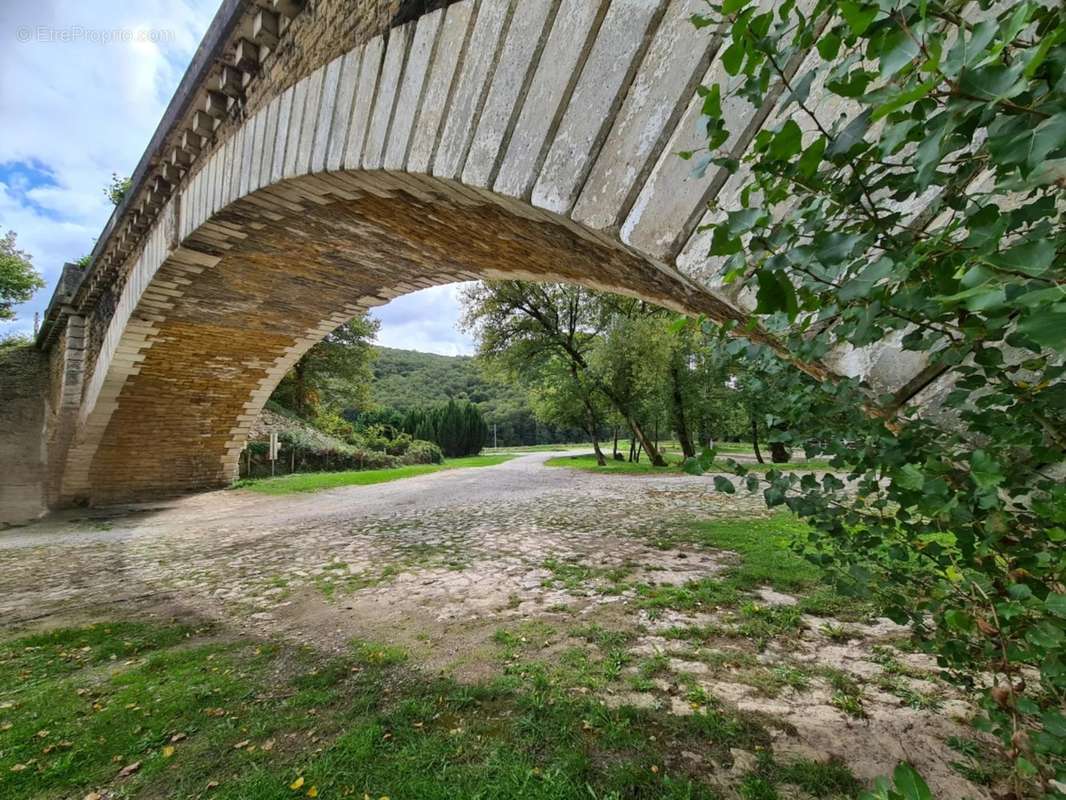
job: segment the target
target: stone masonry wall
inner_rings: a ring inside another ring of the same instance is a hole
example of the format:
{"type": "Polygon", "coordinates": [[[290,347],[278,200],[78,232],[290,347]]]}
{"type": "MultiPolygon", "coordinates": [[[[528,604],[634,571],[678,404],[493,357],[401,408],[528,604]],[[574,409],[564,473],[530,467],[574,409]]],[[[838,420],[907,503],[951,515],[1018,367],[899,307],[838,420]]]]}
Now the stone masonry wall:
{"type": "Polygon", "coordinates": [[[0,483],[0,525],[27,520],[42,514],[45,509],[45,475],[44,432],[49,392],[49,360],[47,355],[32,347],[20,347],[0,352],[0,465],[5,477],[0,483]]]}

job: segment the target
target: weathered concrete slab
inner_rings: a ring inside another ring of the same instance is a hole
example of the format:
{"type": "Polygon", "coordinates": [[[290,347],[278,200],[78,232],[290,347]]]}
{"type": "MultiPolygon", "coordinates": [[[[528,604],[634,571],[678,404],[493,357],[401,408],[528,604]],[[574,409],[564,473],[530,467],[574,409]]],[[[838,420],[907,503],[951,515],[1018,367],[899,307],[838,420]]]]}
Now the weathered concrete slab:
{"type": "Polygon", "coordinates": [[[361,167],[365,140],[374,103],[376,89],[384,48],[384,41],[382,37],[377,37],[366,45],[363,52],[359,81],[350,124],[343,165],[347,169],[357,169],[361,167]]]}
{"type": "Polygon", "coordinates": [[[441,124],[447,111],[455,74],[464,51],[473,15],[474,3],[456,3],[446,9],[429,73],[429,78],[413,130],[406,166],[408,172],[428,172],[432,164],[441,124]]]}
{"type": "MultiPolygon", "coordinates": [[[[701,123],[702,99],[694,95],[689,106],[636,199],[621,229],[621,237],[624,242],[659,259],[670,261],[676,256],[700,221],[708,201],[717,195],[729,176],[725,170],[713,166],[698,175],[699,156],[688,162],[675,155],[682,151],[699,151],[706,146],[706,136],[701,123]]],[[[745,99],[732,92],[741,79],[727,75],[718,53],[701,81],[703,85],[721,84],[725,87],[721,99],[725,128],[730,133],[729,147],[736,148],[735,156],[741,154],[761,123],[777,103],[780,87],[776,87],[761,108],[755,108],[745,99]]],[[[760,0],[759,9],[773,8],[773,0],[760,0]]],[[[798,6],[808,13],[811,6],[810,0],[801,0],[798,6]]]]}
{"type": "Polygon", "coordinates": [[[325,167],[332,130],[334,111],[336,105],[341,69],[345,58],[339,57],[328,64],[325,69],[313,142],[310,165],[310,172],[322,172],[325,167]]]}
{"type": "Polygon", "coordinates": [[[260,162],[256,167],[256,174],[252,186],[253,191],[269,182],[274,149],[274,143],[277,133],[278,112],[280,104],[280,97],[275,97],[266,108],[266,121],[260,162]]]}
{"type": "Polygon", "coordinates": [[[406,161],[408,147],[411,140],[412,127],[420,107],[441,22],[444,17],[444,10],[440,9],[419,19],[409,49],[402,84],[394,111],[383,164],[386,169],[395,170],[402,169],[406,161]]]}
{"type": "Polygon", "coordinates": [[[434,176],[453,179],[460,175],[495,64],[498,45],[508,23],[513,0],[484,0],[480,5],[468,45],[458,74],[432,167],[434,176]]]}
{"type": "Polygon", "coordinates": [[[531,65],[537,61],[552,19],[548,16],[554,5],[546,2],[534,3],[525,2],[518,5],[511,20],[489,91],[482,110],[467,158],[462,178],[467,185],[486,187],[491,185],[514,123],[521,109],[526,84],[532,77],[531,65]]]}
{"type": "Polygon", "coordinates": [[[242,195],[258,188],[258,182],[263,154],[269,107],[264,107],[256,114],[252,152],[252,160],[250,165],[247,186],[243,188],[242,195]]]}
{"type": "Polygon", "coordinates": [[[248,194],[252,175],[253,160],[258,153],[256,149],[256,137],[261,141],[259,145],[261,149],[262,127],[262,121],[263,113],[255,114],[250,126],[250,130],[246,136],[245,146],[243,150],[239,191],[237,196],[241,197],[248,194]]]}
{"type": "Polygon", "coordinates": [[[319,109],[325,70],[324,66],[317,69],[307,80],[307,86],[304,112],[302,116],[297,158],[295,168],[295,174],[302,175],[309,173],[314,141],[315,129],[319,115],[319,109]]]}
{"type": "Polygon", "coordinates": [[[646,35],[666,0],[616,0],[610,5],[540,172],[532,193],[533,204],[563,215],[571,210],[623,98],[631,76],[646,45],[646,35]]]}
{"type": "Polygon", "coordinates": [[[387,48],[378,83],[374,107],[371,117],[362,162],[363,168],[372,170],[382,168],[389,130],[400,87],[406,57],[414,26],[410,23],[390,32],[387,48]]]}
{"type": "Polygon", "coordinates": [[[650,160],[660,154],[667,138],[684,110],[720,41],[709,28],[697,29],[691,22],[691,16],[707,9],[705,0],[672,0],[634,79],[627,92],[626,97],[577,201],[572,215],[575,220],[599,229],[613,229],[635,199],[651,166],[650,160]]]}
{"type": "Polygon", "coordinates": [[[276,183],[281,180],[284,170],[285,157],[292,110],[293,96],[295,91],[294,87],[289,87],[281,96],[277,126],[277,130],[269,183],[276,183]]]}
{"type": "Polygon", "coordinates": [[[343,161],[355,96],[357,90],[362,59],[363,47],[345,53],[338,80],[338,87],[330,133],[325,169],[332,172],[340,169],[343,161]]]}
{"type": "Polygon", "coordinates": [[[555,127],[568,101],[606,7],[602,0],[562,0],[554,18],[535,73],[528,89],[501,163],[494,185],[495,191],[514,197],[527,198],[532,189],[555,127]]]}
{"type": "Polygon", "coordinates": [[[299,159],[300,139],[309,83],[310,78],[305,78],[294,85],[293,99],[288,122],[287,141],[283,169],[283,177],[288,178],[298,175],[297,164],[299,159]]]}

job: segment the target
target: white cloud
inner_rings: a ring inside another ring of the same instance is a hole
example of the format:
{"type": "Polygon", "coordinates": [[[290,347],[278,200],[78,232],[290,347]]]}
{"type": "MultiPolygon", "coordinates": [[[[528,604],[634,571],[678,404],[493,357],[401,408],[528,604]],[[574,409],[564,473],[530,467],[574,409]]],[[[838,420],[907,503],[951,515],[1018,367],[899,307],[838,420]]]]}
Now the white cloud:
{"type": "Polygon", "coordinates": [[[459,330],[457,323],[460,315],[459,292],[465,284],[458,283],[429,288],[397,298],[385,305],[373,310],[371,315],[382,322],[376,343],[389,347],[416,350],[447,355],[472,355],[476,348],[471,337],[459,330]]]}
{"type": "Polygon", "coordinates": [[[136,3],[119,4],[105,0],[42,0],[30,3],[0,3],[0,115],[7,123],[0,128],[0,231],[16,230],[20,249],[28,251],[49,284],[32,301],[17,308],[18,319],[0,329],[0,333],[30,330],[34,311],[44,310],[63,263],[88,253],[113,210],[102,192],[113,172],[125,175],[132,173],[216,9],[218,0],[140,0],[136,3]],[[18,185],[10,173],[29,165],[50,179],[37,185],[18,185]]]}

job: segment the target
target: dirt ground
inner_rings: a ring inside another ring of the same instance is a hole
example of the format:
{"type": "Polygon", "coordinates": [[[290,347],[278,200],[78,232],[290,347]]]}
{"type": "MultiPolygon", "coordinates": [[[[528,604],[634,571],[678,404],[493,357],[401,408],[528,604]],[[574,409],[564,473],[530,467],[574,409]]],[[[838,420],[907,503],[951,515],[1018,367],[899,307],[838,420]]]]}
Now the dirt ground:
{"type": "MultiPolygon", "coordinates": [[[[791,633],[754,642],[742,637],[695,641],[676,632],[691,628],[729,630],[736,620],[729,610],[652,611],[640,604],[638,586],[680,586],[721,573],[737,555],[693,546],[656,545],[668,532],[697,520],[769,519],[760,496],[715,494],[707,479],[688,476],[604,476],[542,465],[554,452],[519,457],[498,467],[443,472],[391,483],[272,498],[242,490],[216,492],[140,507],[71,512],[0,534],[0,618],[4,634],[156,611],[214,619],[232,631],[282,637],[338,653],[355,637],[400,645],[425,670],[475,682],[500,669],[500,630],[515,632],[517,647],[540,648],[548,658],[572,645],[572,635],[558,632],[582,624],[626,632],[630,662],[617,682],[601,690],[603,701],[690,716],[710,701],[761,717],[771,731],[774,756],[841,760],[863,781],[890,772],[900,759],[913,763],[940,798],[986,798],[991,795],[951,766],[961,758],[947,741],[974,735],[966,723],[973,711],[938,674],[933,660],[906,647],[906,631],[884,619],[846,622],[804,614],[791,633]],[[850,679],[858,686],[860,710],[842,701],[839,683],[850,679]]],[[[750,598],[756,610],[794,607],[797,598],[766,585],[750,598]]],[[[755,757],[737,750],[733,770],[755,757]]]]}

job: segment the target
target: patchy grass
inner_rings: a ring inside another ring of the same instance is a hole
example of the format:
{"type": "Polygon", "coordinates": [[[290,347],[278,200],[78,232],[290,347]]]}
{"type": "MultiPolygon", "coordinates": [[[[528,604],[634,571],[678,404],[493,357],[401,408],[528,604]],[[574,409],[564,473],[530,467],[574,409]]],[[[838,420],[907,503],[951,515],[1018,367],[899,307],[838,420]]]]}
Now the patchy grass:
{"type": "Polygon", "coordinates": [[[599,584],[602,594],[617,594],[625,588],[625,579],[632,575],[636,568],[635,564],[628,562],[614,567],[596,567],[582,563],[577,560],[564,560],[549,558],[544,561],[542,566],[551,572],[551,577],[544,580],[543,585],[548,588],[562,588],[572,592],[579,590],[591,583],[599,584]]]}
{"type": "Polygon", "coordinates": [[[967,737],[952,736],[947,739],[948,746],[960,756],[959,760],[953,761],[950,765],[955,771],[976,784],[984,786],[992,786],[1008,777],[1011,771],[1010,763],[1004,758],[1003,753],[987,741],[980,741],[967,737]]]}
{"type": "MultiPolygon", "coordinates": [[[[526,659],[524,638],[534,647],[556,632],[528,626],[500,633],[501,646],[521,656],[499,679],[470,686],[426,676],[407,664],[404,652],[385,644],[356,642],[348,653],[333,658],[302,647],[222,637],[207,627],[115,622],[16,639],[0,646],[0,796],[51,799],[101,792],[111,797],[261,799],[301,797],[534,798],[561,800],[616,797],[709,800],[715,796],[703,767],[680,756],[683,751],[703,752],[728,765],[732,746],[756,750],[769,745],[769,735],[757,720],[724,711],[711,703],[689,718],[624,706],[613,710],[582,689],[620,682],[627,636],[594,625],[576,631],[586,643],[567,648],[547,663],[526,659]]],[[[765,768],[770,786],[783,779],[765,768]]],[[[648,675],[662,666],[648,663],[648,675]]]]}
{"type": "MultiPolygon", "coordinates": [[[[655,467],[644,456],[640,462],[617,461],[609,458],[604,466],[599,466],[593,454],[554,457],[544,463],[550,467],[561,467],[599,473],[636,474],[683,474],[681,467],[684,460],[680,452],[666,451],[663,455],[667,463],[667,467],[655,467]]],[[[827,461],[813,460],[778,464],[767,463],[763,464],[744,462],[744,466],[751,472],[767,472],[774,469],[785,471],[824,471],[833,469],[827,461]]],[[[729,467],[721,460],[717,460],[710,471],[729,472],[729,467]]]]}
{"type": "Polygon", "coordinates": [[[862,788],[862,784],[843,763],[837,760],[818,762],[802,759],[787,763],[778,763],[769,752],[761,752],[755,769],[746,776],[740,788],[740,795],[744,800],[755,799],[778,800],[780,796],[775,787],[784,784],[797,787],[812,797],[827,800],[854,797],[862,788]]]}
{"type": "Polygon", "coordinates": [[[869,608],[854,599],[840,595],[829,584],[826,572],[793,550],[791,544],[801,538],[807,529],[803,522],[788,513],[779,513],[769,517],[700,522],[688,527],[679,527],[668,535],[658,535],[654,544],[663,549],[671,549],[683,544],[736,552],[740,558],[718,575],[678,586],[641,585],[637,587],[640,604],[647,609],[672,609],[684,611],[712,610],[725,606],[733,606],[748,602],[754,590],[766,586],[798,596],[798,606],[765,609],[756,601],[741,608],[743,623],[755,634],[761,623],[769,623],[768,635],[798,626],[799,613],[831,615],[854,620],[869,617],[869,608]]]}
{"type": "Polygon", "coordinates": [[[513,455],[497,454],[448,459],[444,464],[430,465],[413,465],[386,469],[333,472],[297,473],[273,478],[245,479],[235,483],[232,488],[242,488],[266,494],[277,495],[301,492],[313,492],[347,486],[361,486],[393,481],[451,469],[494,466],[511,459],[513,455]]]}

